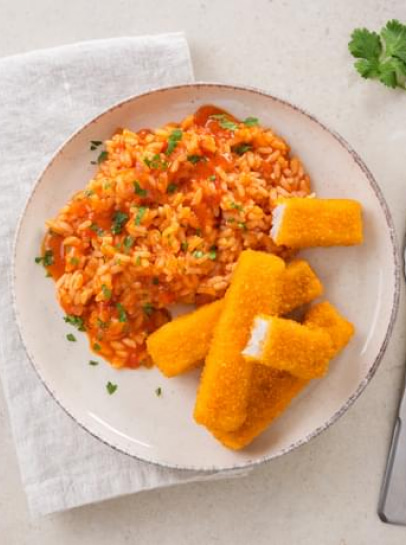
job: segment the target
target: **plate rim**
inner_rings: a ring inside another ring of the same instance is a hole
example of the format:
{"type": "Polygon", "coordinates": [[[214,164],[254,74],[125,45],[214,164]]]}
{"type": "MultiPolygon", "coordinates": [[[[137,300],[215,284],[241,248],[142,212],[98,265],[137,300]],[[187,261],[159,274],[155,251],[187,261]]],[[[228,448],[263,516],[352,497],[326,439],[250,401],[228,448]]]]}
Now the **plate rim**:
{"type": "Polygon", "coordinates": [[[399,246],[391,212],[381,189],[371,172],[355,149],[337,132],[322,122],[313,114],[291,102],[257,87],[223,83],[199,81],[153,88],[132,95],[109,106],[70,134],[56,150],[35,181],[19,216],[15,231],[12,247],[12,280],[11,285],[12,305],[19,336],[26,355],[42,384],[55,401],[72,420],[93,437],[105,445],[129,457],[158,467],[208,473],[224,473],[253,468],[287,454],[310,442],[340,419],[359,397],[374,376],[385,353],[395,324],[399,308],[400,292],[401,262],[399,246]],[[383,341],[372,365],[353,393],[337,411],[325,422],[300,439],[274,454],[266,454],[254,459],[236,463],[231,466],[221,467],[214,465],[210,467],[198,467],[190,465],[180,465],[149,459],[132,453],[88,428],[86,424],[76,418],[63,403],[59,396],[43,376],[40,368],[36,365],[23,336],[19,310],[17,305],[16,286],[17,271],[16,260],[21,231],[27,210],[38,189],[43,178],[67,145],[81,133],[102,117],[137,99],[160,93],[188,88],[200,89],[205,88],[220,88],[231,92],[236,90],[255,94],[268,98],[301,114],[317,124],[321,129],[331,135],[352,157],[365,176],[384,214],[386,225],[390,235],[392,254],[392,261],[394,265],[394,289],[390,317],[383,341]]]}

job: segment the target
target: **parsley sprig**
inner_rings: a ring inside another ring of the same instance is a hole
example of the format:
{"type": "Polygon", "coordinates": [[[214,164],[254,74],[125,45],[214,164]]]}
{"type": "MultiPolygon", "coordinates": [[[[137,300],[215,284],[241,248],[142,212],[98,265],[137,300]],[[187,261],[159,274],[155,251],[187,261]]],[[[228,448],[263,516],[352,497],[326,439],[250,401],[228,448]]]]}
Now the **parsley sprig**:
{"type": "Polygon", "coordinates": [[[168,144],[167,149],[165,153],[168,156],[174,151],[177,146],[179,141],[182,139],[183,133],[181,129],[174,129],[168,138],[168,144]]]}
{"type": "Polygon", "coordinates": [[[67,315],[64,317],[64,321],[69,324],[75,327],[80,331],[84,331],[86,330],[83,318],[73,315],[67,315]]]}
{"type": "Polygon", "coordinates": [[[128,214],[125,213],[120,211],[116,211],[113,216],[113,222],[111,228],[112,233],[117,235],[121,233],[123,229],[125,224],[128,220],[129,218],[128,214]]]}
{"type": "Polygon", "coordinates": [[[365,28],[358,28],[353,31],[348,47],[352,55],[358,59],[354,65],[359,74],[364,78],[369,79],[376,79],[385,85],[391,88],[401,87],[406,90],[406,26],[397,20],[391,20],[381,29],[380,34],[370,31],[365,28]]]}

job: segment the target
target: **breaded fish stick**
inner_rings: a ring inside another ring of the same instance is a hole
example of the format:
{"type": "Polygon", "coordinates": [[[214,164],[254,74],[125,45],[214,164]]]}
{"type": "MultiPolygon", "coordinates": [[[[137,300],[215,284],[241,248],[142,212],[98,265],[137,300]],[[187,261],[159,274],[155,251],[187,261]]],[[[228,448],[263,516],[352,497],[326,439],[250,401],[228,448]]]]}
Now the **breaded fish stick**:
{"type": "Polygon", "coordinates": [[[147,340],[148,351],[154,362],[165,376],[172,377],[185,372],[199,365],[206,356],[213,333],[214,328],[223,307],[223,299],[210,304],[205,305],[187,315],[181,316],[166,324],[150,335],[147,340]]]}
{"type": "Polygon", "coordinates": [[[279,315],[287,314],[298,307],[309,303],[318,297],[323,293],[323,287],[320,281],[308,263],[303,260],[296,260],[287,265],[284,277],[283,294],[280,302],[279,315]]]}
{"type": "MultiPolygon", "coordinates": [[[[223,299],[204,306],[189,314],[181,316],[166,324],[151,334],[147,341],[148,351],[154,362],[166,377],[173,377],[197,367],[207,355],[215,326],[219,318],[223,305],[223,299]]],[[[297,260],[287,266],[284,274],[282,296],[280,303],[279,314],[287,314],[299,306],[306,304],[321,295],[323,288],[321,283],[307,262],[302,260],[297,260]]]]}
{"type": "Polygon", "coordinates": [[[223,310],[216,326],[203,372],[197,396],[194,415],[196,421],[210,428],[230,431],[239,428],[246,418],[252,371],[252,364],[245,361],[241,353],[249,338],[250,326],[255,316],[260,313],[276,314],[279,312],[285,266],[284,261],[275,256],[262,252],[247,250],[241,253],[229,288],[225,296],[223,310]]]}
{"type": "Polygon", "coordinates": [[[326,301],[315,305],[309,309],[304,318],[304,324],[310,327],[323,328],[329,333],[333,346],[335,356],[346,346],[353,335],[355,331],[354,325],[340,315],[336,308],[330,303],[326,301]]]}
{"type": "Polygon", "coordinates": [[[303,325],[295,321],[277,317],[271,317],[262,315],[255,318],[251,332],[251,337],[243,352],[245,359],[256,362],[281,371],[286,371],[299,378],[307,380],[321,377],[327,373],[329,363],[334,352],[332,341],[328,332],[322,328],[303,325]]]}
{"type": "MultiPolygon", "coordinates": [[[[235,450],[242,449],[250,443],[272,423],[289,405],[293,398],[303,390],[309,381],[299,379],[285,372],[275,370],[259,364],[255,364],[253,371],[247,411],[247,417],[244,423],[237,431],[227,432],[217,430],[213,432],[214,436],[227,447],[235,450]]],[[[316,305],[310,309],[305,318],[306,326],[325,327],[331,336],[334,348],[333,358],[343,349],[350,339],[354,331],[354,327],[338,313],[330,303],[326,302],[316,305]]]]}
{"type": "Polygon", "coordinates": [[[302,248],[322,246],[346,246],[360,244],[363,239],[362,228],[361,205],[357,201],[341,199],[291,198],[278,200],[277,205],[273,212],[273,225],[271,231],[271,236],[276,244],[298,249],[302,248]]]}

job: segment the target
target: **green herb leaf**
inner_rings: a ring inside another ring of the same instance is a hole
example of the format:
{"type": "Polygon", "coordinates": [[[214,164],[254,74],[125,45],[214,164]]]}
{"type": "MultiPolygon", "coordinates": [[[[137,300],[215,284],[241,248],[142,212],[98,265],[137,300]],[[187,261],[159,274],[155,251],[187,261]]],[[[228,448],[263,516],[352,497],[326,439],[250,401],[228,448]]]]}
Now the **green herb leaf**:
{"type": "Polygon", "coordinates": [[[35,263],[38,264],[42,263],[43,259],[43,257],[35,257],[35,263]]]}
{"type": "Polygon", "coordinates": [[[84,193],[85,196],[88,197],[92,196],[95,192],[92,190],[85,190],[84,193]]]}
{"type": "Polygon", "coordinates": [[[104,230],[97,225],[96,223],[92,223],[89,228],[91,230],[97,234],[98,236],[102,236],[104,234],[104,230]]]}
{"type": "Polygon", "coordinates": [[[117,235],[121,233],[123,229],[125,224],[128,220],[129,216],[125,213],[120,211],[116,211],[113,216],[113,222],[111,228],[112,233],[117,235]]]}
{"type": "Polygon", "coordinates": [[[136,181],[138,180],[134,181],[134,190],[137,195],[141,197],[146,197],[148,193],[147,190],[143,189],[140,185],[138,181],[136,181]]]}
{"type": "Polygon", "coordinates": [[[238,225],[238,227],[244,231],[247,231],[247,226],[245,222],[240,222],[236,225],[238,225]]]}
{"type": "Polygon", "coordinates": [[[50,266],[54,264],[54,258],[53,251],[51,250],[46,250],[43,257],[42,262],[43,260],[43,265],[46,267],[50,266]]]}
{"type": "Polygon", "coordinates": [[[208,116],[212,119],[216,120],[220,126],[222,128],[233,131],[237,129],[238,128],[238,124],[234,122],[225,114],[214,114],[210,116],[208,116]]]}
{"type": "Polygon", "coordinates": [[[135,264],[138,266],[142,265],[141,264],[141,257],[139,256],[137,256],[135,264]]]}
{"type": "Polygon", "coordinates": [[[107,329],[109,327],[109,323],[104,321],[99,318],[97,318],[97,324],[100,329],[107,329]]]}
{"type": "Polygon", "coordinates": [[[106,385],[106,389],[109,395],[110,395],[114,394],[118,387],[117,385],[112,383],[109,381],[106,385]]]}
{"type": "Polygon", "coordinates": [[[178,186],[175,184],[172,183],[168,185],[167,190],[166,189],[167,194],[173,194],[178,190],[178,186]]]}
{"type": "Polygon", "coordinates": [[[101,349],[101,348],[100,344],[96,343],[94,343],[93,346],[93,350],[98,351],[102,350],[101,349]]]}
{"type": "Polygon", "coordinates": [[[142,308],[144,313],[149,317],[153,314],[154,310],[155,310],[152,304],[150,303],[145,303],[142,308]]]}
{"type": "Polygon", "coordinates": [[[204,257],[204,252],[200,250],[195,250],[192,254],[196,259],[200,259],[200,258],[204,257]]]}
{"type": "Polygon", "coordinates": [[[160,387],[156,388],[155,393],[157,397],[161,397],[162,395],[162,389],[163,388],[160,387]]]}
{"type": "Polygon", "coordinates": [[[243,210],[243,206],[242,205],[235,202],[233,202],[230,204],[231,208],[236,210],[241,211],[243,210]]]}
{"type": "Polygon", "coordinates": [[[75,336],[72,334],[70,333],[66,335],[67,340],[71,342],[76,342],[77,340],[75,336]]]}
{"type": "Polygon", "coordinates": [[[99,155],[97,159],[97,163],[100,164],[107,160],[108,156],[108,152],[106,151],[102,151],[99,155]]]}
{"type": "Polygon", "coordinates": [[[207,159],[205,156],[196,154],[192,154],[187,156],[187,160],[193,164],[194,165],[201,161],[207,161],[207,159]]]}
{"type": "Polygon", "coordinates": [[[127,314],[122,304],[117,302],[116,307],[118,311],[118,318],[119,322],[124,323],[128,321],[127,314]]]}
{"type": "Polygon", "coordinates": [[[365,28],[359,29],[355,29],[351,36],[348,46],[351,53],[357,60],[354,65],[359,74],[364,78],[376,79],[385,85],[391,88],[399,87],[405,89],[406,73],[406,26],[396,20],[392,20],[387,23],[385,27],[381,29],[380,35],[365,28]]]}
{"type": "Polygon", "coordinates": [[[243,143],[245,144],[240,144],[232,147],[231,150],[235,153],[241,156],[242,155],[248,151],[252,150],[252,146],[251,144],[243,143]]]}
{"type": "Polygon", "coordinates": [[[71,257],[69,261],[71,265],[75,266],[79,265],[80,261],[80,259],[76,257],[71,257]]]}
{"type": "Polygon", "coordinates": [[[66,323],[67,323],[75,327],[80,331],[84,331],[86,330],[83,318],[73,315],[67,315],[63,318],[66,323]]]}
{"type": "Polygon", "coordinates": [[[181,129],[174,129],[170,135],[168,139],[168,145],[167,149],[165,153],[168,156],[174,151],[177,146],[178,143],[182,138],[183,133],[181,129]]]}
{"type": "Polygon", "coordinates": [[[185,241],[181,243],[181,250],[186,252],[188,248],[188,243],[189,242],[185,241]]]}
{"type": "Polygon", "coordinates": [[[243,122],[246,126],[250,127],[257,126],[259,123],[259,119],[255,117],[247,117],[243,122]]]}
{"type": "Polygon", "coordinates": [[[211,246],[208,255],[209,259],[214,260],[217,258],[217,247],[215,246],[211,246]]]}
{"type": "Polygon", "coordinates": [[[217,179],[216,176],[217,175],[210,175],[208,178],[209,181],[215,181],[217,179]]]}
{"type": "Polygon", "coordinates": [[[143,217],[145,214],[147,210],[147,207],[139,207],[135,219],[135,225],[139,226],[141,222],[143,217]]]}
{"type": "Polygon", "coordinates": [[[129,235],[124,238],[123,245],[125,249],[126,253],[127,252],[131,249],[134,244],[135,240],[132,236],[129,235]]]}
{"type": "Polygon", "coordinates": [[[162,160],[160,154],[154,154],[152,158],[145,157],[143,160],[146,165],[150,168],[153,169],[157,169],[159,168],[163,170],[167,168],[168,167],[168,163],[167,162],[162,160]]]}
{"type": "Polygon", "coordinates": [[[104,283],[101,287],[103,295],[107,300],[111,299],[112,294],[112,290],[108,288],[104,283]]]}
{"type": "Polygon", "coordinates": [[[96,366],[100,363],[97,361],[93,360],[89,360],[89,365],[94,366],[96,366]]]}

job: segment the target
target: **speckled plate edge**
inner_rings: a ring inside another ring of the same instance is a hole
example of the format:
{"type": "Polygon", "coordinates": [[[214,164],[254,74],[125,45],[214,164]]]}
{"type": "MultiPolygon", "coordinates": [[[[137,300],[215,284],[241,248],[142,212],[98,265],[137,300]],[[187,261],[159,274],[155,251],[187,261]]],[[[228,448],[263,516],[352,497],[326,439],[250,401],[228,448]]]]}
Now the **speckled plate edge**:
{"type": "Polygon", "coordinates": [[[284,455],[307,443],[336,422],[352,405],[362,393],[375,374],[385,352],[392,333],[399,307],[401,263],[398,243],[393,222],[389,208],[378,184],[372,174],[358,154],[342,136],[319,121],[316,117],[305,110],[289,102],[263,90],[252,87],[219,83],[196,82],[193,83],[156,88],[145,92],[133,95],[111,106],[92,119],[72,134],[57,150],[52,158],[36,180],[18,221],[13,244],[12,255],[12,303],[21,342],[30,362],[42,383],[61,408],[83,429],[103,443],[119,452],[144,462],[161,467],[198,472],[217,472],[225,473],[254,467],[284,455]],[[146,459],[128,452],[117,445],[98,436],[75,418],[63,404],[58,395],[46,381],[34,363],[34,359],[23,339],[20,316],[16,301],[16,259],[17,247],[22,224],[26,211],[38,188],[45,174],[67,145],[78,135],[103,116],[112,111],[120,108],[137,98],[172,90],[190,88],[200,89],[205,88],[219,88],[232,91],[238,90],[260,95],[271,99],[304,115],[333,137],[352,157],[364,174],[377,199],[384,214],[392,245],[392,253],[394,268],[394,293],[390,318],[383,342],[374,361],[367,374],[341,408],[333,414],[331,418],[303,438],[276,453],[259,457],[255,460],[236,464],[230,467],[222,468],[217,466],[201,468],[174,465],[146,459]]]}

